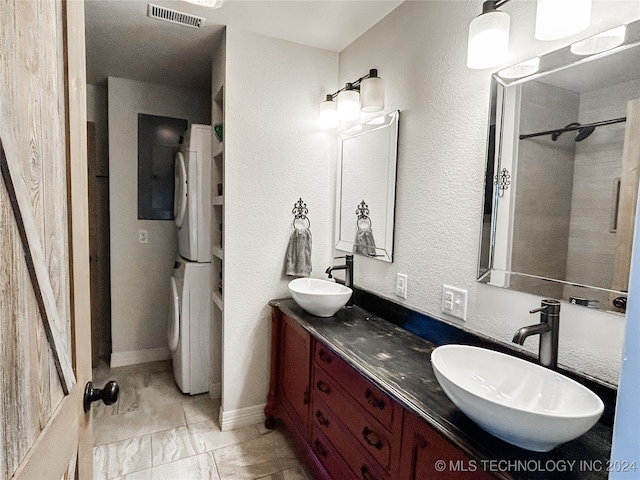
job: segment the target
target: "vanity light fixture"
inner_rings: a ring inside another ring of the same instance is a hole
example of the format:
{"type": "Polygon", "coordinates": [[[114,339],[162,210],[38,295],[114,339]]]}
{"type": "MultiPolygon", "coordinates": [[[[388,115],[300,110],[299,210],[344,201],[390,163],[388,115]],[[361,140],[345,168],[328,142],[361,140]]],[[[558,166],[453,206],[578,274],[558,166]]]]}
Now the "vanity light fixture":
{"type": "Polygon", "coordinates": [[[371,113],[380,111],[384,109],[384,80],[378,76],[377,69],[371,69],[368,74],[360,78],[353,82],[346,83],[345,87],[332,94],[327,94],[325,101],[320,104],[319,115],[319,124],[324,128],[334,128],[338,126],[340,120],[351,121],[358,119],[360,111],[371,113]]]}
{"type": "Polygon", "coordinates": [[[534,58],[527,60],[515,65],[506,68],[499,71],[498,75],[503,78],[507,78],[511,79],[522,78],[533,74],[537,72],[539,68],[540,62],[540,57],[534,57],[534,58]]]}
{"type": "Polygon", "coordinates": [[[571,52],[577,55],[590,55],[607,51],[620,45],[625,41],[626,27],[623,25],[577,42],[573,43],[570,48],[571,52]]]}
{"type": "Polygon", "coordinates": [[[472,20],[469,26],[468,39],[468,51],[467,64],[470,69],[481,69],[494,67],[502,63],[507,59],[509,39],[510,16],[506,13],[497,9],[510,0],[484,1],[482,14],[472,20]]]}
{"type": "MultiPolygon", "coordinates": [[[[468,40],[468,51],[467,64],[469,68],[476,69],[493,68],[505,62],[508,54],[510,18],[508,14],[498,9],[511,0],[490,0],[484,2],[482,8],[482,14],[472,20],[469,25],[468,40]]],[[[535,25],[535,38],[539,40],[555,40],[565,38],[583,31],[589,26],[591,14],[591,0],[537,0],[537,7],[535,25]]]]}
{"type": "Polygon", "coordinates": [[[354,89],[352,83],[347,83],[344,89],[337,94],[337,110],[339,119],[348,121],[357,120],[359,116],[360,108],[360,95],[358,91],[354,89]]]}
{"type": "Polygon", "coordinates": [[[565,38],[578,33],[586,29],[590,23],[592,0],[538,0],[537,5],[535,31],[535,38],[539,40],[547,41],[565,38]]]}

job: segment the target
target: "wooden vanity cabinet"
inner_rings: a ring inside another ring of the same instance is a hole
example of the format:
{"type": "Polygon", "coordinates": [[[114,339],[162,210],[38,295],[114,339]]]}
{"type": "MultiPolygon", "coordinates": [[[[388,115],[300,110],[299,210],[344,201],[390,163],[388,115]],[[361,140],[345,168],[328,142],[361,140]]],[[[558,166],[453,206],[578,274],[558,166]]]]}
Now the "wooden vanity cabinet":
{"type": "Polygon", "coordinates": [[[270,387],[265,412],[266,418],[265,425],[268,429],[274,427],[274,417],[281,417],[290,431],[293,429],[307,444],[310,440],[309,422],[310,387],[309,383],[311,376],[311,336],[295,321],[274,308],[272,312],[272,342],[270,387]]]}
{"type": "Polygon", "coordinates": [[[496,480],[493,476],[483,471],[481,461],[473,460],[445,439],[422,419],[409,412],[405,412],[402,440],[402,452],[399,478],[403,480],[425,480],[429,479],[446,480],[458,480],[462,479],[477,480],[496,480]]]}
{"type": "Polygon", "coordinates": [[[298,322],[274,307],[272,313],[271,383],[265,411],[267,428],[274,427],[274,417],[281,417],[299,449],[307,459],[315,477],[326,480],[397,480],[460,479],[487,480],[493,477],[483,472],[479,461],[473,461],[439,434],[422,419],[404,408],[358,372],[320,341],[315,340],[298,322]],[[437,469],[437,460],[445,462],[443,472],[437,469]]]}

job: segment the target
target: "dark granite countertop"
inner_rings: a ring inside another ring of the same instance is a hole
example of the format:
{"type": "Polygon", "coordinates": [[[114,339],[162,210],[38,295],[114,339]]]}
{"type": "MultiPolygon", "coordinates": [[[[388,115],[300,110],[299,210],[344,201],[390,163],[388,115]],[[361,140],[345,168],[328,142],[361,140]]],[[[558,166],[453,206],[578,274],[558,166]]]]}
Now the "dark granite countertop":
{"type": "Polygon", "coordinates": [[[459,410],[449,399],[439,386],[431,367],[430,354],[437,345],[357,306],[350,309],[342,308],[334,317],[322,318],[308,314],[291,299],[272,300],[270,304],[294,319],[314,337],[330,348],[364,376],[408,409],[424,419],[442,435],[474,459],[477,466],[501,478],[524,479],[606,479],[608,474],[606,470],[611,448],[612,427],[601,421],[585,434],[546,453],[531,452],[509,444],[484,431],[459,410]]]}

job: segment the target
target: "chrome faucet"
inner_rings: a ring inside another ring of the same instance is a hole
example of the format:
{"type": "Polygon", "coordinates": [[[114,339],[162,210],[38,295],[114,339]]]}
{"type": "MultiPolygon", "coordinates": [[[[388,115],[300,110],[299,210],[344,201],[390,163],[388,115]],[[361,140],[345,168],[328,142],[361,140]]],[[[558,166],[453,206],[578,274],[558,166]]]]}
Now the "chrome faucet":
{"type": "Polygon", "coordinates": [[[541,300],[541,307],[531,310],[530,313],[535,313],[540,312],[541,323],[520,328],[515,334],[512,341],[522,346],[526,338],[532,335],[540,334],[539,347],[539,360],[542,365],[548,368],[557,369],[558,350],[560,301],[551,299],[541,300]]]}
{"type": "MultiPolygon", "coordinates": [[[[353,255],[348,254],[343,257],[334,257],[334,259],[345,258],[345,265],[332,266],[328,267],[325,272],[328,276],[329,279],[333,278],[332,271],[337,270],[345,270],[345,280],[344,284],[353,290],[353,255]]],[[[353,293],[345,306],[349,308],[353,306],[353,293]]]]}

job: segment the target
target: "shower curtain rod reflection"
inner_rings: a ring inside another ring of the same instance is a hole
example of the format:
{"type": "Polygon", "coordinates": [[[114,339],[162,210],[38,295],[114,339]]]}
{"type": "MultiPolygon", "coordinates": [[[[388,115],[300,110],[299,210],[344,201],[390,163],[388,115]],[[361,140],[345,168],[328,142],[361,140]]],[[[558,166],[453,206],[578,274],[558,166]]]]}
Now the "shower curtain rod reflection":
{"type": "Polygon", "coordinates": [[[578,130],[582,130],[587,128],[594,127],[593,128],[601,126],[608,125],[625,122],[626,121],[626,117],[617,118],[588,124],[571,124],[569,126],[559,129],[552,130],[529,134],[523,134],[519,136],[519,140],[530,138],[547,135],[558,135],[565,132],[573,131],[578,130]]]}

